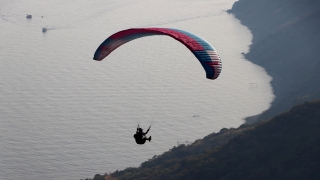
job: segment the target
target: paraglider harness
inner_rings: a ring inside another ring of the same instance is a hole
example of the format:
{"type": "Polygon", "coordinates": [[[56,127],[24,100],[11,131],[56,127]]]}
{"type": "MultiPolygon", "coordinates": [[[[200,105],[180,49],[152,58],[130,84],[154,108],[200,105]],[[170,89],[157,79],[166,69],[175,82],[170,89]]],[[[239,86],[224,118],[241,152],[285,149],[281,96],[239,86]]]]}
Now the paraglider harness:
{"type": "MultiPolygon", "coordinates": [[[[137,144],[144,144],[148,138],[147,139],[146,135],[149,131],[151,127],[151,125],[146,132],[147,133],[144,133],[142,128],[139,127],[139,123],[137,129],[136,134],[134,134],[134,137],[137,144]]],[[[150,136],[149,140],[150,142],[150,138],[151,138],[150,136]]]]}

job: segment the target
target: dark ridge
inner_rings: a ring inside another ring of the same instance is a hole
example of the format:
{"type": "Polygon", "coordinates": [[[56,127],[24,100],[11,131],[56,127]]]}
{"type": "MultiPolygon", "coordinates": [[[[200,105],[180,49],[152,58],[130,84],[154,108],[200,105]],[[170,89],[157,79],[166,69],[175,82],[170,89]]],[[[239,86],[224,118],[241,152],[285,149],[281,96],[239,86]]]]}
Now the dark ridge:
{"type": "Polygon", "coordinates": [[[304,179],[320,179],[320,100],[309,102],[296,106],[289,111],[281,114],[270,120],[251,125],[244,126],[237,129],[225,129],[216,134],[212,134],[188,146],[182,145],[174,148],[160,156],[155,157],[144,163],[138,168],[128,168],[121,171],[117,171],[106,176],[110,179],[119,179],[123,180],[130,179],[144,180],[149,179],[179,179],[183,180],[194,179],[214,179],[218,180],[245,179],[277,179],[281,180],[304,179]],[[220,138],[235,133],[234,136],[225,142],[219,143],[220,138]]]}

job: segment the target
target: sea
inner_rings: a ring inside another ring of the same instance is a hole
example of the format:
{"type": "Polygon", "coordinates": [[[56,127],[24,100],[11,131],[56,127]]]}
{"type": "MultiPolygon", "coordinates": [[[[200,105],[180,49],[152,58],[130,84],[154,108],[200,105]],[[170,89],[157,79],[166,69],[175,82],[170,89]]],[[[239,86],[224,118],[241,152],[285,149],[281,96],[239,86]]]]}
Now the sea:
{"type": "Polygon", "coordinates": [[[189,144],[223,128],[236,128],[245,122],[244,118],[258,114],[269,108],[274,96],[270,83],[272,79],[263,68],[248,61],[243,55],[249,51],[252,35],[248,28],[226,11],[232,7],[234,0],[54,0],[0,0],[0,163],[0,179],[7,180],[23,179],[28,180],[40,179],[53,180],[75,180],[91,178],[96,174],[102,174],[124,169],[128,167],[139,167],[141,163],[165,152],[180,144],[189,144]],[[141,27],[160,27],[181,29],[202,37],[216,49],[222,60],[222,72],[216,80],[206,79],[204,70],[192,53],[182,44],[167,36],[156,36],[141,38],[127,43],[117,49],[102,61],[93,61],[93,55],[98,46],[112,34],[125,29],[141,27]],[[138,125],[145,130],[151,125],[148,135],[152,136],[152,141],[142,145],[136,145],[133,136],[138,125]]]}

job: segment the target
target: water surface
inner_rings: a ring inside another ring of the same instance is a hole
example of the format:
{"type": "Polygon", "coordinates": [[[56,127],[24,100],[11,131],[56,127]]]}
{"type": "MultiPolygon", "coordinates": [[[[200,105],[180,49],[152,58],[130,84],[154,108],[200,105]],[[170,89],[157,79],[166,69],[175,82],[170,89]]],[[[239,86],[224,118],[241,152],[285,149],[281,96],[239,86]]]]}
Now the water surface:
{"type": "Polygon", "coordinates": [[[251,32],[231,15],[223,11],[231,8],[234,1],[216,0],[174,0],[135,1],[95,0],[89,1],[81,0],[30,1],[16,0],[0,0],[0,77],[0,139],[0,177],[5,180],[22,178],[27,180],[40,179],[77,179],[91,177],[97,173],[110,172],[132,166],[137,167],[143,162],[170,149],[179,142],[192,142],[222,128],[237,127],[243,123],[243,118],[255,115],[268,108],[273,96],[270,84],[271,77],[260,67],[253,64],[242,57],[241,52],[247,52],[251,41],[251,32]],[[206,79],[204,71],[193,55],[183,46],[171,38],[160,36],[139,39],[124,45],[115,51],[105,61],[97,62],[92,60],[94,52],[103,40],[117,31],[128,28],[152,26],[182,29],[196,34],[210,42],[217,50],[222,59],[223,70],[219,78],[213,81],[206,79]],[[135,144],[132,136],[138,123],[145,128],[151,125],[152,142],[141,146],[135,144]],[[49,28],[45,34],[41,32],[42,27],[49,28]],[[31,14],[33,19],[26,19],[26,14],[31,14]]]}

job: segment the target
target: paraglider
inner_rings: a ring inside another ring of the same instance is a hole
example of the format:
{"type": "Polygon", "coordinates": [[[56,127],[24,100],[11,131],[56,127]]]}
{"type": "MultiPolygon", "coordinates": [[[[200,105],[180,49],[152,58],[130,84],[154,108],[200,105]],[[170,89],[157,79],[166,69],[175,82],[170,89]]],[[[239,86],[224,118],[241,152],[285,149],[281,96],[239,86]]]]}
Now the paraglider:
{"type": "Polygon", "coordinates": [[[144,133],[142,128],[138,127],[140,126],[138,125],[136,132],[134,135],[135,140],[137,144],[141,144],[141,145],[145,143],[147,139],[150,143],[151,139],[151,135],[148,139],[146,136],[146,135],[149,131],[151,127],[151,125],[145,133],[144,133]]]}
{"type": "MultiPolygon", "coordinates": [[[[93,59],[99,61],[103,60],[106,57],[116,49],[122,45],[128,42],[139,38],[157,35],[162,35],[169,36],[176,40],[180,42],[190,50],[198,60],[202,66],[205,71],[207,78],[212,80],[216,79],[220,75],[222,67],[221,60],[215,49],[206,41],[200,37],[186,31],[176,29],[166,28],[134,28],[117,32],[109,37],[99,46],[95,52],[93,59]]],[[[145,144],[146,140],[151,141],[151,135],[148,139],[145,135],[149,132],[150,128],[144,133],[142,129],[138,126],[136,133],[134,137],[137,144],[145,144]]]]}
{"type": "Polygon", "coordinates": [[[120,46],[128,42],[138,38],[156,35],[164,35],[169,36],[175,39],[180,42],[188,48],[194,55],[199,61],[203,67],[206,73],[206,77],[209,79],[216,79],[220,74],[222,67],[220,58],[215,49],[207,42],[203,39],[195,35],[185,31],[176,29],[164,28],[132,28],[134,29],[129,29],[117,32],[106,39],[97,49],[94,55],[94,60],[101,61],[106,57],[113,51],[120,46]]]}

